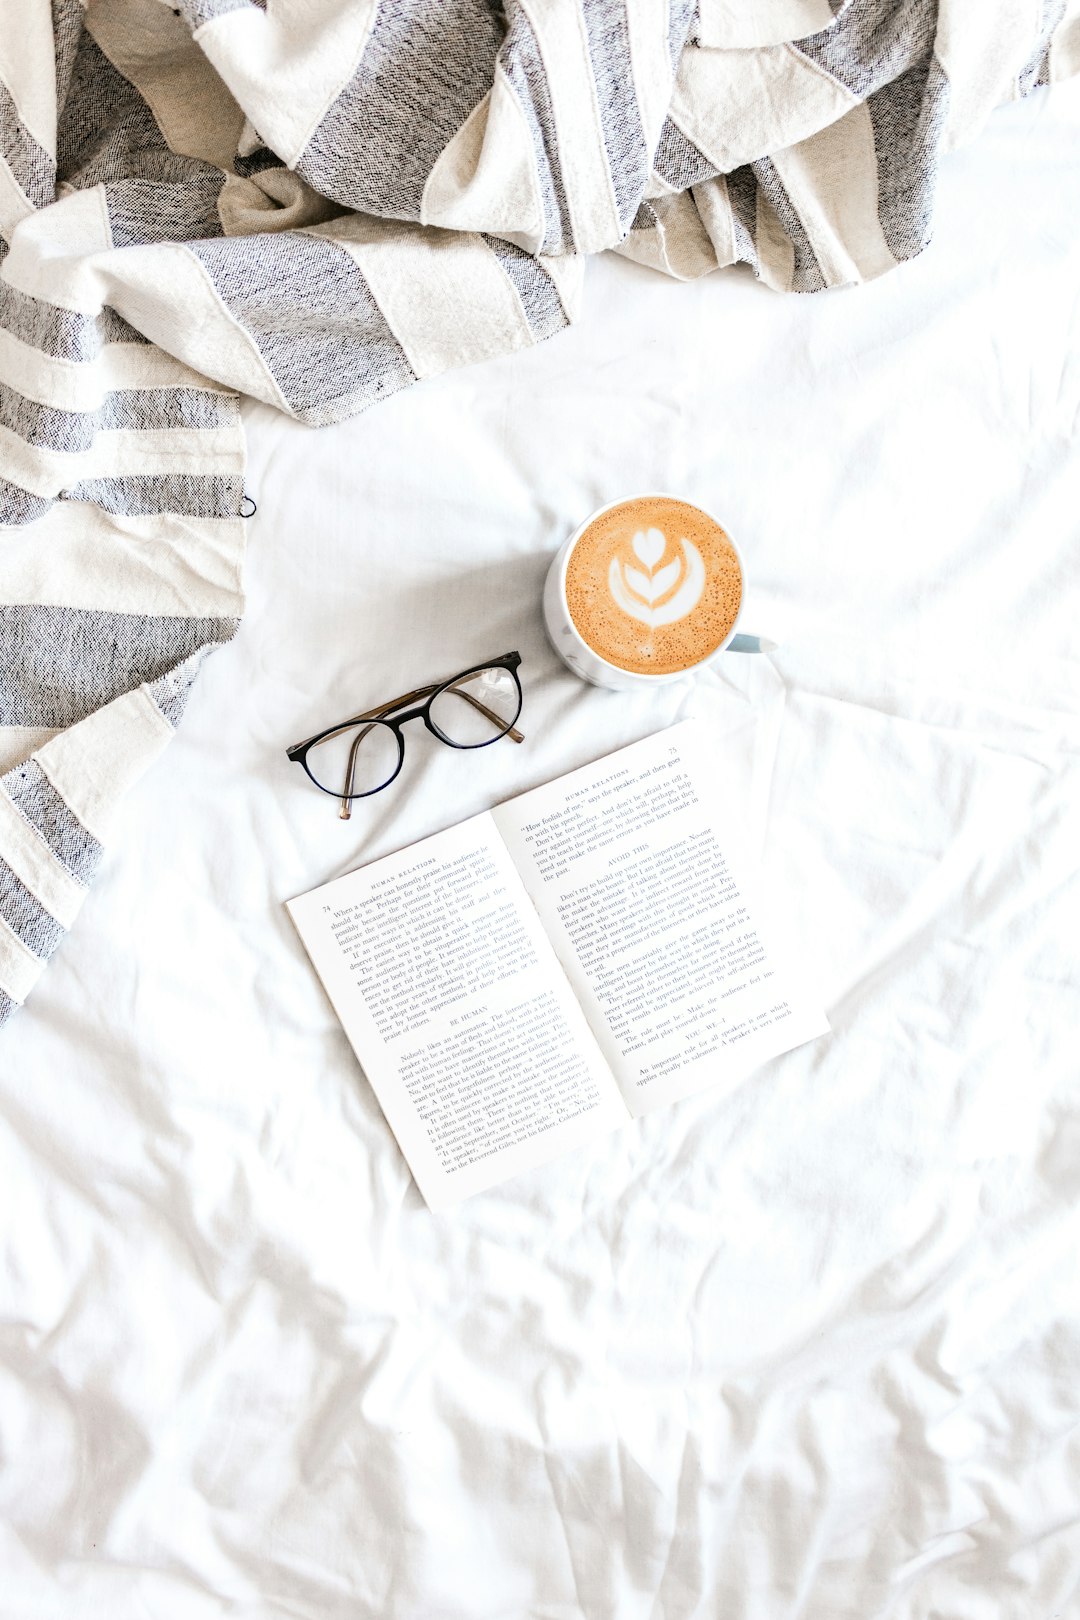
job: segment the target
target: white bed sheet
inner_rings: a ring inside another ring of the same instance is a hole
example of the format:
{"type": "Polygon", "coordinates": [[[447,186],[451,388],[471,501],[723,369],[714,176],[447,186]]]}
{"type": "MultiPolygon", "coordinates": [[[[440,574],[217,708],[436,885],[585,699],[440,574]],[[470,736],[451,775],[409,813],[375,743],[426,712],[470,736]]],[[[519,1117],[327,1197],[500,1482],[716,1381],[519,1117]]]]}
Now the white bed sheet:
{"type": "Polygon", "coordinates": [[[347,425],[313,432],[250,408],[249,612],[237,640],[207,665],[176,743],[131,799],[125,828],[72,935],[0,1044],[0,1189],[6,1233],[0,1342],[0,1611],[6,1620],[387,1620],[722,1616],[722,1620],[1028,1620],[1080,1614],[1080,1085],[1078,1081],[1080,858],[1080,468],[1080,86],[1005,109],[943,171],[935,245],[920,260],[857,292],[781,299],[737,272],[681,287],[614,259],[590,266],[584,324],[539,349],[416,387],[347,425]],[[689,713],[705,714],[834,1025],[834,1036],[773,1063],[729,1094],[703,1095],[437,1218],[428,1215],[287,922],[284,898],[689,713]],[[784,643],[775,659],[730,658],[695,686],[624,698],[583,687],[556,664],[542,637],[536,603],[546,560],[571,525],[600,502],[646,486],[681,491],[716,509],[745,548],[753,580],[747,623],[784,643]],[[524,656],[526,744],[465,759],[416,734],[395,790],[345,824],[284,759],[283,745],[343,711],[516,645],[524,656]]]}

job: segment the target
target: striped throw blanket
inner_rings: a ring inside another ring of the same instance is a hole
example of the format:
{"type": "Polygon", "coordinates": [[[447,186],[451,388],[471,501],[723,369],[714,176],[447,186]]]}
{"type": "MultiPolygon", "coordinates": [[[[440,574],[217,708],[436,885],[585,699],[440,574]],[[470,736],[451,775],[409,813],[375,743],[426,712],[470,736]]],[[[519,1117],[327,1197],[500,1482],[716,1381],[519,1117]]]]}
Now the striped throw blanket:
{"type": "Polygon", "coordinates": [[[919,252],[928,241],[938,159],[981,124],[997,104],[1080,68],[1080,3],[1070,0],[564,0],[4,0],[0,2],[0,1022],[24,999],[78,909],[108,843],[120,798],[169,742],[202,659],[235,633],[240,615],[244,449],[237,396],[246,392],[314,425],[338,420],[424,376],[538,342],[575,318],[584,255],[611,249],[681,279],[742,261],[773,289],[809,292],[872,278],[919,252]]]}

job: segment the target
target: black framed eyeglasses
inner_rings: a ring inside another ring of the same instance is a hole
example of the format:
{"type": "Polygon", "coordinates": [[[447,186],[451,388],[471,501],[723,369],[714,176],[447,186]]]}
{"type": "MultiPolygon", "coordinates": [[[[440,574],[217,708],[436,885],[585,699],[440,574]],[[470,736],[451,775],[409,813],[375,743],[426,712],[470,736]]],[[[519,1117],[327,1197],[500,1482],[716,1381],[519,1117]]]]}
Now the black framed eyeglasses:
{"type": "Polygon", "coordinates": [[[523,700],[519,678],[520,654],[514,651],[471,667],[444,681],[421,687],[341,722],[286,749],[288,759],[300,764],[316,787],[340,801],[339,817],[349,820],[352,801],[380,792],[396,778],[404,760],[403,724],[420,717],[429,731],[442,742],[460,750],[488,746],[506,736],[519,743],[525,739],[516,726],[523,700]]]}

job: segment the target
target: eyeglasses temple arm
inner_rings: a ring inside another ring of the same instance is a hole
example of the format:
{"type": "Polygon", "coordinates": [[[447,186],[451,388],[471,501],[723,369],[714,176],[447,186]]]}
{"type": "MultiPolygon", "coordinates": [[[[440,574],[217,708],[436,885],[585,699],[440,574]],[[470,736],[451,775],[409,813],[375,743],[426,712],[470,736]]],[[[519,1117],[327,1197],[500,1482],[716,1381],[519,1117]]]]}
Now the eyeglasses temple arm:
{"type": "Polygon", "coordinates": [[[390,711],[435,691],[438,683],[432,683],[421,688],[417,689],[354,717],[355,720],[376,719],[381,718],[390,711]]]}
{"type": "MultiPolygon", "coordinates": [[[[360,744],[373,727],[368,725],[356,735],[351,745],[348,757],[345,781],[343,789],[339,814],[340,819],[346,820],[351,818],[351,810],[350,797],[353,784],[356,756],[360,744]]],[[[359,716],[358,719],[369,718],[377,718],[376,714],[371,716],[359,716]]]]}
{"type": "Polygon", "coordinates": [[[350,726],[364,720],[373,720],[381,718],[392,710],[425,695],[435,692],[438,683],[432,683],[374,708],[352,717],[327,733],[317,733],[310,737],[290,746],[289,752],[295,752],[310,743],[345,730],[350,726]]]}

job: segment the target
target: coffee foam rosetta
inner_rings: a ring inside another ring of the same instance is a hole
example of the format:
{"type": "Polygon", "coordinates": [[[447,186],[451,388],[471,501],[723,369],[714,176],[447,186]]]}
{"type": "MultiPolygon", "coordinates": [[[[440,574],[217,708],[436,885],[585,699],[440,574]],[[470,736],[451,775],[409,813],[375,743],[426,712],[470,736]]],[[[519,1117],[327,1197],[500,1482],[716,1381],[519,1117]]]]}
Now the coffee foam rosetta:
{"type": "Polygon", "coordinates": [[[737,617],[742,595],[742,576],[737,553],[720,525],[691,504],[660,496],[625,501],[603,512],[579,537],[571,551],[566,569],[566,597],[571,619],[584,641],[608,662],[634,673],[668,674],[692,667],[717,649],[727,637],[737,617]]]}

